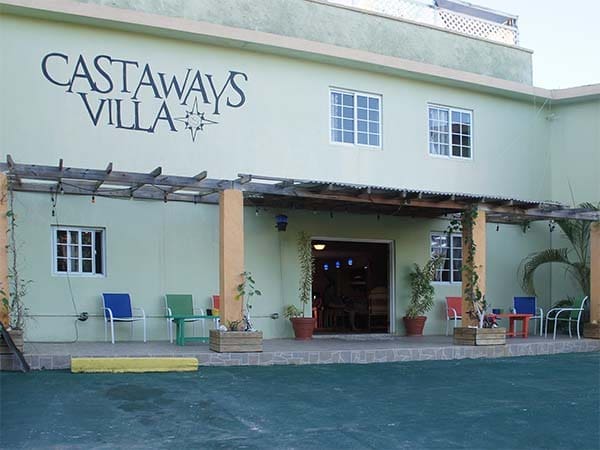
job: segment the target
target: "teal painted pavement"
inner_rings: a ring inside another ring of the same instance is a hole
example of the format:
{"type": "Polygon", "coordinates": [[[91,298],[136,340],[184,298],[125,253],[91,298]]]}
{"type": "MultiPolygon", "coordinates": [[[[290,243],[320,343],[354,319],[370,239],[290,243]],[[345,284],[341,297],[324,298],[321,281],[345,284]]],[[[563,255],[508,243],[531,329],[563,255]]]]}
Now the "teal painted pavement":
{"type": "Polygon", "coordinates": [[[200,368],[199,373],[167,374],[76,375],[64,372],[1,373],[1,447],[6,448],[251,448],[381,448],[434,449],[442,448],[547,449],[597,449],[600,441],[600,353],[582,353],[538,357],[353,365],[200,368]]]}

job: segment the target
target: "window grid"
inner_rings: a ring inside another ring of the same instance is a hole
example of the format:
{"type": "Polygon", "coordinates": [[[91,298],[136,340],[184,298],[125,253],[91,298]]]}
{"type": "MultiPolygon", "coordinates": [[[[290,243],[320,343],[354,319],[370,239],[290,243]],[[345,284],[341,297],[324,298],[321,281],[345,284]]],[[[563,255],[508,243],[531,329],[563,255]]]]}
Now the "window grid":
{"type": "Polygon", "coordinates": [[[331,90],[330,94],[331,102],[331,142],[351,144],[380,147],[381,141],[381,100],[379,96],[336,90],[331,90]]]}
{"type": "Polygon", "coordinates": [[[431,255],[439,254],[443,256],[443,264],[436,271],[434,281],[452,283],[462,281],[462,235],[453,233],[452,234],[444,233],[431,233],[431,255]]]}
{"type": "Polygon", "coordinates": [[[96,276],[103,275],[102,267],[104,263],[100,262],[100,267],[97,267],[97,245],[103,246],[103,231],[99,229],[78,228],[64,227],[56,227],[54,230],[54,246],[55,250],[54,259],[54,272],[58,274],[76,274],[96,276]],[[100,238],[100,242],[96,241],[100,238]]]}
{"type": "Polygon", "coordinates": [[[429,153],[433,155],[446,156],[456,158],[470,159],[472,156],[472,112],[470,111],[432,105],[428,105],[429,134],[429,153]]]}

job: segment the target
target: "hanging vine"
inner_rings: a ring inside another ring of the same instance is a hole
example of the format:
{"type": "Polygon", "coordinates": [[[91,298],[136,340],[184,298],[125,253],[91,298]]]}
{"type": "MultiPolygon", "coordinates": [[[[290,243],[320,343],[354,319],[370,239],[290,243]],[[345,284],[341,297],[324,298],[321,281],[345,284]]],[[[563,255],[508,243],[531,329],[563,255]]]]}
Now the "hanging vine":
{"type": "Polygon", "coordinates": [[[473,205],[462,212],[461,220],[455,219],[451,220],[447,230],[448,234],[462,231],[463,249],[462,275],[463,279],[463,297],[469,306],[466,312],[471,319],[477,320],[480,328],[484,326],[485,313],[487,306],[485,298],[479,287],[479,279],[478,270],[482,267],[475,264],[475,256],[477,249],[476,243],[473,238],[473,231],[478,214],[477,206],[473,205]]]}

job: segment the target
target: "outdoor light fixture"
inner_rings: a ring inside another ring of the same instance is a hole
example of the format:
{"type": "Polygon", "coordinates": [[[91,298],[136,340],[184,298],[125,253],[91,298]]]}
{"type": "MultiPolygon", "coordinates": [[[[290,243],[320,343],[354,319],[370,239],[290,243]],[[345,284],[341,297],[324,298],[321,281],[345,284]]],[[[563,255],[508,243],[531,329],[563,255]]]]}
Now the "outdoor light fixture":
{"type": "Polygon", "coordinates": [[[329,265],[327,264],[323,264],[323,269],[326,271],[330,270],[329,269],[329,265]]]}
{"type": "Polygon", "coordinates": [[[325,249],[326,247],[326,245],[322,243],[315,243],[314,245],[313,243],[313,248],[318,251],[321,251],[325,249]]]}
{"type": "Polygon", "coordinates": [[[347,262],[348,266],[352,266],[353,264],[353,259],[351,258],[349,258],[347,262]]]}
{"type": "Polygon", "coordinates": [[[286,231],[288,223],[288,217],[285,215],[277,215],[276,218],[276,228],[280,231],[286,231]]]}
{"type": "Polygon", "coordinates": [[[340,261],[336,261],[335,264],[336,269],[338,269],[342,266],[341,265],[340,261]]]}

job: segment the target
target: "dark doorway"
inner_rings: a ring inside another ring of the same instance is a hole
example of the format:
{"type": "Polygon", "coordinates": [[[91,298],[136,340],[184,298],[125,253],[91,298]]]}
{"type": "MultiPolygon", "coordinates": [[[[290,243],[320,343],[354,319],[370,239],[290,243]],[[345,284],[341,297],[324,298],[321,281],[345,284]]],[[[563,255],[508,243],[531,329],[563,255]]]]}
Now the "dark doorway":
{"type": "Polygon", "coordinates": [[[386,243],[347,241],[313,240],[313,255],[315,259],[315,271],[312,288],[313,296],[313,315],[317,317],[316,333],[389,333],[390,304],[389,299],[390,246],[386,243]]]}

